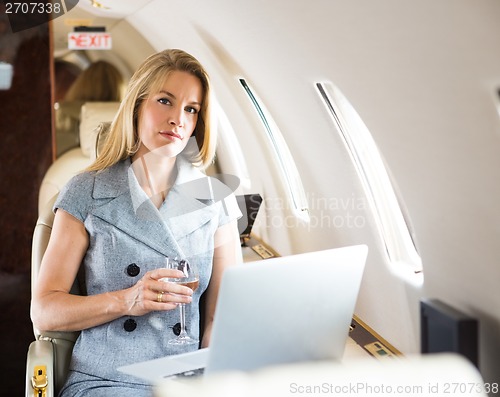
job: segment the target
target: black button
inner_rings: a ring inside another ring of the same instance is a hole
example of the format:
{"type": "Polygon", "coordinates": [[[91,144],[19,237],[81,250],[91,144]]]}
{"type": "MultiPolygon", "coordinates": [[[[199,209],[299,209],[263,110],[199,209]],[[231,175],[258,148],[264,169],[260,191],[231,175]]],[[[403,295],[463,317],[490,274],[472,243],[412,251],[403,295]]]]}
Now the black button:
{"type": "Polygon", "coordinates": [[[181,331],[181,325],[182,324],[178,323],[173,326],[173,331],[176,336],[179,336],[181,331]]]}
{"type": "Polygon", "coordinates": [[[140,272],[140,267],[135,264],[136,263],[131,263],[133,264],[128,265],[126,271],[128,275],[132,277],[136,277],[140,272]]]}
{"type": "Polygon", "coordinates": [[[124,323],[124,327],[125,331],[130,332],[134,331],[136,329],[137,325],[136,321],[132,319],[127,319],[124,323]]]}

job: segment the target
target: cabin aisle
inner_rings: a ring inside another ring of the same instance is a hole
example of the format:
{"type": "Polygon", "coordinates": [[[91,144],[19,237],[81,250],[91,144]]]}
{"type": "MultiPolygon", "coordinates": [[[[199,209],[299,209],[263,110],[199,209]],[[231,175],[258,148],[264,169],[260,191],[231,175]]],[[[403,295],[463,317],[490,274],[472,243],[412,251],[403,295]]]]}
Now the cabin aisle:
{"type": "Polygon", "coordinates": [[[0,273],[0,304],[2,315],[2,321],[0,321],[0,332],[2,351],[1,349],[0,372],[2,375],[2,387],[0,387],[0,397],[19,397],[24,396],[25,390],[25,376],[26,356],[29,345],[34,339],[32,325],[29,314],[30,308],[30,274],[15,274],[0,273]]]}

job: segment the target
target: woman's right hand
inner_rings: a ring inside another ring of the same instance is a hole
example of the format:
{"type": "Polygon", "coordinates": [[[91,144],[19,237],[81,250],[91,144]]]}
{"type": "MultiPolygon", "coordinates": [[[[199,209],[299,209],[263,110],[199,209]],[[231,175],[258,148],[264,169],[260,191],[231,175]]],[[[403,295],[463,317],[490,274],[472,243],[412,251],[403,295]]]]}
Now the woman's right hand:
{"type": "Polygon", "coordinates": [[[140,316],[153,311],[163,311],[175,309],[179,303],[191,303],[193,291],[189,288],[172,282],[164,281],[159,281],[165,278],[181,278],[185,275],[180,271],[172,269],[159,268],[148,272],[132,287],[123,291],[127,315],[140,316]]]}

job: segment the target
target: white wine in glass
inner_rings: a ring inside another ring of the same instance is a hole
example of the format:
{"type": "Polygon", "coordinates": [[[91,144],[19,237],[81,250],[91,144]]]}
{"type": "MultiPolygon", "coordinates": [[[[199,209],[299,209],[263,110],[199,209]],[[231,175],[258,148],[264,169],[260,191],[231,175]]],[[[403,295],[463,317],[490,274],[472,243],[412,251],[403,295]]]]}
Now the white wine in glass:
{"type": "MultiPolygon", "coordinates": [[[[199,275],[198,270],[195,264],[191,264],[185,260],[168,259],[167,268],[181,271],[184,275],[184,277],[178,278],[165,278],[162,280],[186,286],[195,292],[199,285],[199,275]]],[[[181,330],[179,335],[168,341],[168,344],[173,345],[189,345],[198,344],[199,340],[189,336],[186,329],[185,310],[185,306],[184,302],[179,304],[181,330]]]]}

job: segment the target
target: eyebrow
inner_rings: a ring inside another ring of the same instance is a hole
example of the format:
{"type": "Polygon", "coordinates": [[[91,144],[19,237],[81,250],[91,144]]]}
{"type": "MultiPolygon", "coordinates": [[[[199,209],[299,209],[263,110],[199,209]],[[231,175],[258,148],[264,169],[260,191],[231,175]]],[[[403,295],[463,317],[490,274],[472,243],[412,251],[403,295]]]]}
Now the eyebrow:
{"type": "MultiPolygon", "coordinates": [[[[164,90],[160,90],[160,93],[162,93],[174,99],[177,99],[175,95],[169,92],[164,90]]],[[[193,102],[188,102],[192,105],[196,105],[201,106],[201,103],[200,103],[196,101],[191,101],[193,102]]]]}

